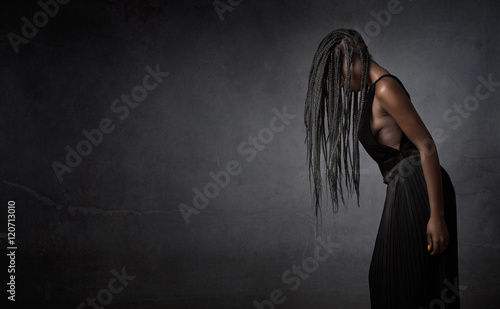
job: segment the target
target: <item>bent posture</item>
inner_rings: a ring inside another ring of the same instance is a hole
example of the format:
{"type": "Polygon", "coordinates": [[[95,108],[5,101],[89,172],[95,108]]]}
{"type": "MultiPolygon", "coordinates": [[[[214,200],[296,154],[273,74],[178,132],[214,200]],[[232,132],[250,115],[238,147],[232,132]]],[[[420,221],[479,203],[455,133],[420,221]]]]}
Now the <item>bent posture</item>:
{"type": "Polygon", "coordinates": [[[414,107],[408,94],[400,80],[374,61],[359,33],[351,29],[339,29],[328,34],[321,42],[315,55],[310,73],[305,109],[306,141],[311,183],[313,187],[316,215],[321,212],[322,181],[321,172],[322,155],[326,170],[326,177],[334,211],[338,210],[339,198],[345,203],[343,186],[351,196],[356,191],[359,206],[359,142],[378,165],[387,186],[385,203],[369,270],[370,299],[372,308],[416,308],[423,307],[460,308],[458,289],[458,259],[455,191],[448,174],[440,164],[434,141],[414,107]]]}

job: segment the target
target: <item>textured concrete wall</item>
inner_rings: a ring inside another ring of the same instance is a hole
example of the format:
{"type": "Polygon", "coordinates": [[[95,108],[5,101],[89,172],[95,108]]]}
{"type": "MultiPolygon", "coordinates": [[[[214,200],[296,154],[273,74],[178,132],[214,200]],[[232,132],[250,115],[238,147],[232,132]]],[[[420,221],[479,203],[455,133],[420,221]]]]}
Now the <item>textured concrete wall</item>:
{"type": "MultiPolygon", "coordinates": [[[[284,302],[275,308],[369,308],[368,269],[386,190],[377,166],[363,149],[360,209],[353,199],[332,218],[332,210],[324,210],[321,253],[329,257],[315,269],[315,217],[311,208],[303,120],[303,109],[310,66],[318,44],[329,31],[342,27],[356,27],[363,32],[374,59],[403,81],[421,117],[437,141],[441,164],[450,173],[457,195],[459,258],[463,308],[494,308],[500,306],[499,193],[499,85],[476,89],[482,79],[500,81],[499,6],[497,1],[444,2],[422,1],[255,1],[247,0],[159,1],[77,1],[45,7],[51,14],[37,13],[43,9],[35,0],[3,5],[1,15],[1,189],[0,243],[2,252],[2,278],[8,282],[7,201],[15,201],[16,257],[16,302],[36,301],[34,308],[89,308],[93,298],[106,308],[256,308],[253,302],[274,298],[284,302]],[[293,265],[304,265],[312,271],[301,278],[293,272],[293,265]],[[33,21],[40,26],[22,26],[33,21]]],[[[10,295],[2,291],[2,302],[10,295]]]]}

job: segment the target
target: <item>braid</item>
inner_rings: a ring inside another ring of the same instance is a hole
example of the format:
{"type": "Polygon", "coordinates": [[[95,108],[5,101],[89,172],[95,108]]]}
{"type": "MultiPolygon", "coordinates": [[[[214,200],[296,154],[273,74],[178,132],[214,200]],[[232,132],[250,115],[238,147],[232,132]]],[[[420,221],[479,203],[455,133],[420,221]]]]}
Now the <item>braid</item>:
{"type": "Polygon", "coordinates": [[[339,195],[343,205],[345,202],[343,184],[350,195],[356,192],[359,208],[359,153],[358,132],[361,120],[361,113],[366,96],[369,59],[371,57],[360,34],[353,29],[338,29],[330,33],[321,41],[314,57],[309,76],[308,90],[305,102],[304,120],[306,128],[307,155],[309,166],[309,179],[311,186],[314,191],[313,201],[316,217],[321,211],[322,184],[321,167],[321,151],[323,153],[329,190],[334,212],[338,212],[339,195]],[[354,53],[361,58],[361,87],[359,92],[351,93],[350,88],[351,72],[350,68],[354,53]],[[344,61],[348,64],[343,87],[341,79],[344,61]],[[349,142],[352,133],[352,148],[349,142]]]}

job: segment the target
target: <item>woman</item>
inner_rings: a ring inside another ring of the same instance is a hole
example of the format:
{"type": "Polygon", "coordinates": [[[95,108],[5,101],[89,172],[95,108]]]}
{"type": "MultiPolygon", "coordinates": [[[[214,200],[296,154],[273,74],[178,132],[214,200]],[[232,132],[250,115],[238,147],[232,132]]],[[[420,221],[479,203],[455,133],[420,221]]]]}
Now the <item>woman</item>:
{"type": "Polygon", "coordinates": [[[360,34],[353,29],[339,29],[328,34],[321,42],[314,58],[309,78],[309,84],[305,108],[306,137],[311,184],[314,188],[314,201],[316,217],[321,210],[320,203],[322,192],[321,166],[322,152],[330,194],[335,213],[338,209],[338,195],[345,204],[343,185],[350,195],[355,191],[359,200],[359,141],[378,165],[387,186],[384,208],[369,269],[370,300],[372,308],[459,308],[456,211],[455,192],[448,174],[440,165],[436,147],[431,136],[413,106],[409,96],[401,82],[373,60],[360,34]]]}

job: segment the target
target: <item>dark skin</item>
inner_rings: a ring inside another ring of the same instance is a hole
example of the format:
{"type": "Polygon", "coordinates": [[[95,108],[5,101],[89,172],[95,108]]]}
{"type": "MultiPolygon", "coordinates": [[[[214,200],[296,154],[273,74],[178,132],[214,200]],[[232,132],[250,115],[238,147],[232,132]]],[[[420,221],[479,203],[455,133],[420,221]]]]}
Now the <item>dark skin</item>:
{"type": "MultiPolygon", "coordinates": [[[[372,133],[377,141],[379,143],[399,150],[399,144],[403,132],[418,149],[420,153],[422,167],[427,188],[431,212],[427,227],[427,238],[428,244],[432,250],[431,255],[442,254],[449,242],[449,236],[444,217],[444,204],[441,171],[438,154],[433,139],[401,85],[394,78],[383,78],[375,85],[375,93],[372,108],[372,115],[370,122],[372,133]]],[[[361,62],[358,56],[354,54],[351,66],[351,84],[350,91],[359,91],[361,83],[361,62]]],[[[374,61],[370,59],[367,82],[368,87],[381,76],[390,73],[374,61]]],[[[342,79],[342,84],[347,71],[347,61],[344,61],[344,67],[342,79]]]]}

